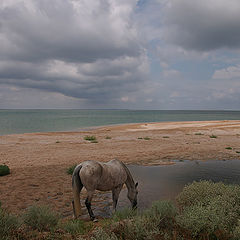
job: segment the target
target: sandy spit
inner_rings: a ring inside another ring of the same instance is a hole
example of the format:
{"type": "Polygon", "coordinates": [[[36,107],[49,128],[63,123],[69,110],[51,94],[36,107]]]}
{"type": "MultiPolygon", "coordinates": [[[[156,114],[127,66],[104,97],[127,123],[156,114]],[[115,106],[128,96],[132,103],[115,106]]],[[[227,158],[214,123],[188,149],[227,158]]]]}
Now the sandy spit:
{"type": "MultiPolygon", "coordinates": [[[[56,210],[66,217],[70,217],[72,213],[71,203],[72,199],[71,186],[71,176],[66,174],[66,169],[72,165],[87,160],[108,161],[112,159],[117,158],[127,163],[132,163],[149,165],[162,164],[171,164],[173,160],[217,160],[240,159],[240,121],[198,121],[194,122],[171,122],[157,123],[135,124],[102,127],[91,131],[77,132],[34,133],[0,136],[0,164],[7,164],[11,170],[11,174],[0,178],[0,199],[3,207],[14,213],[20,213],[33,204],[49,204],[56,210]],[[98,142],[94,143],[84,140],[85,135],[92,135],[96,136],[98,142]],[[213,134],[217,138],[210,138],[213,134]],[[233,149],[225,149],[230,146],[233,149]]],[[[101,202],[107,196],[98,194],[95,202],[101,202]]]]}

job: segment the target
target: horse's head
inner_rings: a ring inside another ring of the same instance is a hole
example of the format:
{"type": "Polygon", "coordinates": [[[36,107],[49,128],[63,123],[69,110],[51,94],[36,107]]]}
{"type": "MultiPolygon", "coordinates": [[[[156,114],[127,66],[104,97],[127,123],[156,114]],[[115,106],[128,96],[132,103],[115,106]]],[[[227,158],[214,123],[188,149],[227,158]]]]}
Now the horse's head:
{"type": "Polygon", "coordinates": [[[133,210],[134,209],[138,208],[137,207],[137,199],[138,191],[137,187],[138,185],[138,181],[135,185],[134,183],[134,187],[129,191],[128,196],[128,197],[131,202],[133,210]]]}

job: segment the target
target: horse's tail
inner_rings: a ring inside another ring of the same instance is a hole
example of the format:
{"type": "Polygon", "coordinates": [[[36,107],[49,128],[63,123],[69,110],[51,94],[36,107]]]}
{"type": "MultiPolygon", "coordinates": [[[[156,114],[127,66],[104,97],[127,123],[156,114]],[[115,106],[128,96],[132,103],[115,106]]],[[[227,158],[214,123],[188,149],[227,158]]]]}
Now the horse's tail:
{"type": "Polygon", "coordinates": [[[74,170],[72,177],[72,183],[73,199],[74,199],[72,203],[73,205],[73,209],[74,217],[77,218],[81,215],[81,209],[80,196],[80,192],[83,186],[81,181],[80,176],[79,174],[82,167],[82,165],[78,165],[74,170]]]}

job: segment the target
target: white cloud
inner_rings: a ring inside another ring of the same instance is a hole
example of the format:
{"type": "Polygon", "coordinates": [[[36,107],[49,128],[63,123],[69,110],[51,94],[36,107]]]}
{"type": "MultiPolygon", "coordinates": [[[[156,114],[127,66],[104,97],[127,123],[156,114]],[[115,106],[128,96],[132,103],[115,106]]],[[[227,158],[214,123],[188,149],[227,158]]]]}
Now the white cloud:
{"type": "Polygon", "coordinates": [[[215,79],[239,79],[240,81],[240,64],[235,66],[230,66],[226,68],[216,70],[213,75],[212,78],[215,79]]]}

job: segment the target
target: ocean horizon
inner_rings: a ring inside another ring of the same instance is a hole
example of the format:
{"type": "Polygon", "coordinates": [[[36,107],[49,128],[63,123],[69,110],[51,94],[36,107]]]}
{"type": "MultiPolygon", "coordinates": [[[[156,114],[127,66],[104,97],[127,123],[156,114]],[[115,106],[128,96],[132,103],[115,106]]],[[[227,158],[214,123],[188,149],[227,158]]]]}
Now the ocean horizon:
{"type": "Polygon", "coordinates": [[[0,109],[0,135],[14,134],[38,132],[78,131],[101,126],[109,125],[139,123],[156,122],[194,121],[226,120],[240,120],[240,111],[226,110],[128,110],[123,109],[119,110],[115,109],[103,109],[99,110],[89,109],[0,109]]]}

